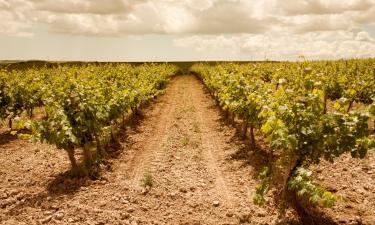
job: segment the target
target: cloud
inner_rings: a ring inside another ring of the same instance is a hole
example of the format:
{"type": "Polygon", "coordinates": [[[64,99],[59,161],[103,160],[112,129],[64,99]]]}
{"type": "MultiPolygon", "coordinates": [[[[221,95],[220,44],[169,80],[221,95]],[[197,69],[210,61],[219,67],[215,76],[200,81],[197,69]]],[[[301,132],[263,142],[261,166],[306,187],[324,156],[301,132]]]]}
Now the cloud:
{"type": "Polygon", "coordinates": [[[360,29],[360,25],[351,20],[345,19],[349,17],[345,14],[341,15],[336,14],[332,15],[311,15],[299,16],[295,18],[289,23],[289,27],[291,31],[298,33],[304,33],[322,31],[357,31],[360,29]]]}
{"type": "Polygon", "coordinates": [[[277,1],[277,7],[281,12],[283,14],[291,16],[296,15],[312,15],[337,14],[341,14],[348,11],[366,11],[370,8],[374,6],[374,0],[344,0],[346,1],[338,0],[301,0],[297,1],[291,0],[284,0],[282,1],[277,1]]]}
{"type": "Polygon", "coordinates": [[[225,49],[236,54],[255,54],[260,51],[266,54],[276,53],[283,56],[303,54],[313,57],[327,57],[331,55],[342,57],[349,55],[354,56],[374,56],[374,41],[373,32],[367,33],[363,28],[375,25],[375,0],[303,0],[299,1],[289,0],[266,0],[262,1],[250,0],[105,0],[0,0],[0,32],[5,35],[16,36],[31,36],[43,29],[43,32],[67,35],[102,36],[139,36],[153,34],[180,36],[175,42],[176,46],[193,48],[198,50],[213,49],[225,49]]]}
{"type": "MultiPolygon", "coordinates": [[[[23,24],[30,26],[45,25],[52,32],[88,35],[114,35],[165,34],[240,34],[247,33],[256,34],[274,31],[285,31],[301,33],[336,30],[359,30],[363,24],[374,24],[375,6],[375,0],[350,0],[346,1],[336,0],[304,0],[300,1],[284,0],[266,0],[262,1],[246,0],[152,0],[18,0],[0,0],[0,15],[4,15],[18,25],[13,30],[21,30],[26,28],[23,24]]],[[[0,22],[3,27],[11,25],[8,20],[0,22]]]]}
{"type": "Polygon", "coordinates": [[[59,13],[74,14],[122,14],[131,11],[134,6],[145,1],[142,0],[104,0],[106,1],[98,0],[34,0],[33,2],[36,10],[59,13]]]}
{"type": "Polygon", "coordinates": [[[329,31],[327,32],[322,32],[302,34],[278,33],[258,34],[228,35],[222,35],[218,36],[208,35],[201,36],[199,35],[188,37],[179,38],[174,41],[174,45],[185,48],[194,48],[198,51],[203,52],[216,51],[220,49],[225,49],[231,52],[235,55],[243,55],[251,56],[257,60],[264,60],[265,58],[275,60],[296,60],[301,56],[311,59],[324,59],[358,57],[374,57],[375,47],[375,40],[366,32],[362,31],[358,33],[350,32],[335,32],[329,31]]]}
{"type": "Polygon", "coordinates": [[[31,2],[24,0],[16,0],[12,1],[4,0],[0,0],[0,33],[15,36],[21,36],[25,37],[25,36],[29,37],[33,35],[31,30],[33,23],[31,15],[28,13],[31,6],[31,2]]]}
{"type": "Polygon", "coordinates": [[[365,42],[369,42],[374,43],[375,41],[375,39],[370,36],[369,33],[362,31],[361,32],[357,32],[359,33],[357,34],[355,39],[356,41],[365,42]]]}
{"type": "Polygon", "coordinates": [[[277,18],[271,17],[259,18],[252,14],[252,8],[247,4],[240,1],[229,0],[225,1],[206,0],[198,1],[194,0],[176,1],[158,0],[160,1],[135,1],[113,0],[109,1],[61,0],[51,2],[50,0],[39,0],[34,2],[34,8],[39,17],[38,22],[43,23],[47,23],[53,30],[61,33],[109,35],[155,34],[198,34],[203,33],[207,34],[224,33],[258,33],[267,30],[278,23],[277,18]]]}
{"type": "Polygon", "coordinates": [[[279,24],[279,22],[277,18],[270,16],[256,17],[252,12],[253,10],[250,5],[245,4],[240,1],[223,1],[217,3],[213,5],[207,10],[197,12],[193,12],[194,28],[190,33],[203,33],[207,34],[228,33],[260,33],[268,30],[279,24]]]}

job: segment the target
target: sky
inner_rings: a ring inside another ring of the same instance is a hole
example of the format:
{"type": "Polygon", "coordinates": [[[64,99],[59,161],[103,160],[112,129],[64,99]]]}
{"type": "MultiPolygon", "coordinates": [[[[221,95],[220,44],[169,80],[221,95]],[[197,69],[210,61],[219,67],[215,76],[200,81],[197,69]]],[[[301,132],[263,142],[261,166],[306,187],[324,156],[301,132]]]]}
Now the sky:
{"type": "Polygon", "coordinates": [[[207,60],[280,60],[362,58],[375,57],[375,0],[203,0],[27,0],[0,0],[0,60],[28,60],[35,59],[44,60],[117,61],[162,61],[207,60]]]}

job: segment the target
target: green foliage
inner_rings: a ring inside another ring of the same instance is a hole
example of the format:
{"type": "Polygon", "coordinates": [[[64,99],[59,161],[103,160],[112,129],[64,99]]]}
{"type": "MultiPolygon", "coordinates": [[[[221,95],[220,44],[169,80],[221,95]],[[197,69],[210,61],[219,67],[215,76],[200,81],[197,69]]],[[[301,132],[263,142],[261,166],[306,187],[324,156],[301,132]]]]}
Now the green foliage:
{"type": "Polygon", "coordinates": [[[295,171],[295,172],[293,176],[290,180],[288,184],[289,188],[295,190],[298,196],[302,196],[306,195],[312,203],[320,203],[322,206],[327,207],[332,207],[334,204],[336,200],[335,196],[330,192],[326,191],[320,186],[313,182],[311,175],[312,175],[311,171],[306,170],[302,166],[295,171]]]}
{"type": "Polygon", "coordinates": [[[141,181],[142,181],[142,186],[146,188],[147,187],[152,187],[154,182],[153,179],[153,178],[150,172],[146,172],[144,175],[144,176],[141,181]]]}
{"type": "Polygon", "coordinates": [[[257,184],[255,193],[253,197],[253,203],[257,205],[263,205],[265,202],[264,196],[267,191],[269,186],[268,181],[268,177],[270,172],[268,167],[263,167],[257,178],[259,182],[259,184],[257,184]]]}
{"type": "Polygon", "coordinates": [[[189,140],[188,136],[184,135],[181,140],[181,143],[183,146],[187,146],[189,144],[189,140]]]}
{"type": "MultiPolygon", "coordinates": [[[[273,172],[285,177],[286,181],[284,189],[289,187],[298,192],[310,195],[313,202],[319,202],[325,206],[331,206],[334,202],[334,198],[330,193],[322,191],[317,185],[312,182],[309,174],[304,172],[302,166],[307,167],[312,164],[317,164],[323,159],[333,162],[336,158],[345,153],[349,153],[354,157],[361,158],[365,157],[368,151],[374,148],[374,137],[370,135],[368,124],[370,118],[374,119],[375,111],[374,101],[375,97],[375,84],[374,75],[375,59],[361,60],[284,63],[259,63],[243,64],[223,63],[212,66],[205,64],[196,64],[191,69],[204,83],[210,92],[216,99],[222,109],[235,114],[253,129],[258,129],[264,136],[273,152],[282,158],[277,162],[281,162],[283,169],[273,172]],[[355,102],[365,106],[358,109],[352,106],[355,102]],[[328,108],[328,101],[333,101],[334,109],[328,108]]],[[[261,179],[254,198],[255,203],[263,203],[263,196],[268,189],[267,179],[261,179]]]]}
{"type": "MultiPolygon", "coordinates": [[[[115,64],[101,65],[88,64],[79,66],[61,66],[54,68],[31,69],[22,71],[0,71],[0,92],[1,118],[14,118],[26,111],[31,114],[33,107],[43,106],[47,115],[41,120],[34,121],[28,125],[33,131],[33,139],[53,144],[59,148],[74,152],[75,149],[82,149],[84,153],[84,164],[88,166],[95,164],[97,156],[101,155],[102,147],[109,143],[111,138],[112,126],[122,115],[131,109],[135,110],[143,103],[159,95],[171,76],[176,73],[177,67],[165,64],[146,64],[134,67],[127,64],[115,64]]],[[[73,166],[74,158],[70,157],[73,166]]]]}

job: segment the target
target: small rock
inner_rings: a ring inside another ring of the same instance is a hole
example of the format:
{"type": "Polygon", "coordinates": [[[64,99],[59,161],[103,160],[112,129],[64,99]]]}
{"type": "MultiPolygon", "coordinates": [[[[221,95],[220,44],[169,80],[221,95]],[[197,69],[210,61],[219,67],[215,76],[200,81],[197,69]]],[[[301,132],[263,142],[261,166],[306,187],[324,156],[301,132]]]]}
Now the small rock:
{"type": "Polygon", "coordinates": [[[49,216],[47,217],[40,222],[43,224],[48,223],[52,218],[52,216],[49,216]]]}
{"type": "Polygon", "coordinates": [[[72,218],[68,218],[68,222],[71,223],[75,222],[74,221],[74,219],[72,218]]]}
{"type": "Polygon", "coordinates": [[[137,204],[138,202],[138,200],[134,198],[130,198],[132,199],[129,199],[130,203],[137,204]]]}
{"type": "Polygon", "coordinates": [[[8,193],[12,196],[14,196],[20,193],[21,192],[15,189],[12,190],[8,193]]]}
{"type": "Polygon", "coordinates": [[[217,207],[221,204],[220,203],[219,201],[213,201],[213,206],[217,207]]]}
{"type": "Polygon", "coordinates": [[[45,210],[44,215],[49,216],[53,214],[51,211],[46,211],[45,210]]]}
{"type": "Polygon", "coordinates": [[[53,210],[59,210],[59,206],[57,205],[52,205],[50,208],[53,210]]]}
{"type": "Polygon", "coordinates": [[[113,196],[112,199],[114,201],[119,201],[121,199],[119,197],[115,196],[113,196]]]}
{"type": "Polygon", "coordinates": [[[173,192],[168,195],[173,199],[175,199],[176,195],[177,194],[173,192]]]}
{"type": "Polygon", "coordinates": [[[336,187],[327,187],[326,189],[331,192],[336,193],[338,191],[336,187]]]}
{"type": "Polygon", "coordinates": [[[251,221],[251,215],[248,213],[244,213],[246,214],[239,215],[238,218],[240,223],[247,223],[251,221]]]}
{"type": "Polygon", "coordinates": [[[366,193],[365,192],[365,190],[361,188],[359,188],[358,190],[357,188],[357,193],[362,194],[366,193]]]}
{"type": "Polygon", "coordinates": [[[0,198],[4,199],[8,198],[8,194],[5,192],[3,194],[2,193],[0,198]]]}
{"type": "Polygon", "coordinates": [[[56,212],[55,219],[58,220],[62,220],[64,216],[64,213],[62,212],[58,212],[57,214],[56,212]]]}
{"type": "Polygon", "coordinates": [[[125,220],[130,218],[130,215],[127,213],[122,212],[120,215],[122,220],[125,220]]]}
{"type": "Polygon", "coordinates": [[[24,195],[22,194],[18,194],[20,195],[17,195],[16,199],[19,201],[23,199],[24,195]]]}
{"type": "Polygon", "coordinates": [[[186,188],[183,187],[178,190],[183,193],[187,193],[187,192],[186,188]]]}
{"type": "Polygon", "coordinates": [[[143,188],[140,190],[140,194],[145,195],[149,192],[149,189],[147,188],[143,188]]]}
{"type": "Polygon", "coordinates": [[[233,213],[229,212],[227,212],[226,215],[228,217],[233,217],[233,213]]]}
{"type": "Polygon", "coordinates": [[[133,208],[129,208],[128,207],[127,212],[130,213],[134,212],[134,209],[133,208]]]}
{"type": "Polygon", "coordinates": [[[197,203],[192,203],[188,205],[192,208],[194,208],[198,207],[198,204],[197,203]]]}
{"type": "Polygon", "coordinates": [[[18,201],[15,199],[7,199],[5,200],[0,203],[0,207],[2,208],[6,208],[4,207],[9,206],[14,204],[18,201]]]}

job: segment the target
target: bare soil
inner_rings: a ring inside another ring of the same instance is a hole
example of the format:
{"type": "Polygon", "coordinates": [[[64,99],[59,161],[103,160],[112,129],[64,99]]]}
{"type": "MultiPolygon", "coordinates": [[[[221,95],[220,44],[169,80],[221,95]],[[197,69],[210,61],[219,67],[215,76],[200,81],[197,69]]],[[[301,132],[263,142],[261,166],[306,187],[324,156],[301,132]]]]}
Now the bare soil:
{"type": "MultiPolygon", "coordinates": [[[[193,76],[178,76],[172,81],[164,94],[142,112],[143,116],[129,124],[125,131],[118,135],[119,144],[98,180],[82,179],[71,179],[65,174],[70,167],[66,153],[49,145],[33,143],[16,139],[9,135],[0,135],[0,224],[170,224],[300,224],[292,212],[283,220],[278,219],[278,213],[270,195],[268,204],[261,208],[252,204],[252,195],[257,183],[256,176],[266,159],[258,154],[247,155],[247,141],[242,141],[235,128],[227,124],[211,97],[206,93],[202,84],[193,76]]],[[[346,156],[334,165],[326,163],[314,169],[316,176],[324,186],[343,196],[346,201],[340,201],[336,207],[323,211],[340,224],[375,224],[372,219],[375,214],[374,180],[375,172],[374,157],[372,153],[365,161],[349,161],[346,156]]]]}
{"type": "Polygon", "coordinates": [[[324,162],[317,166],[312,167],[316,181],[328,190],[334,193],[337,197],[337,202],[331,209],[319,209],[324,211],[325,216],[330,218],[338,224],[347,224],[354,225],[358,224],[375,225],[375,154],[371,151],[365,159],[354,159],[349,155],[344,155],[342,156],[332,164],[328,162],[324,162]]]}

